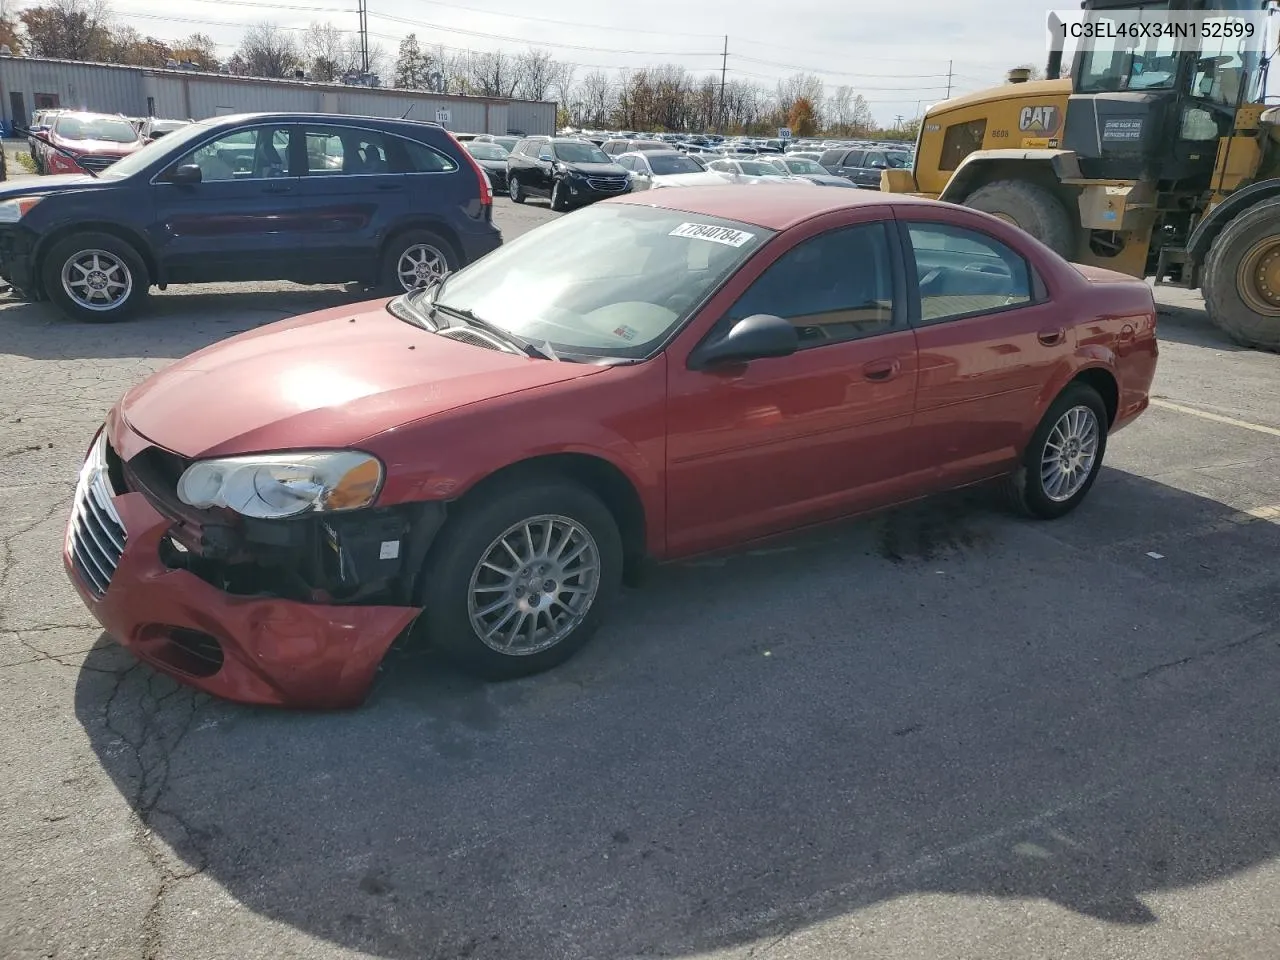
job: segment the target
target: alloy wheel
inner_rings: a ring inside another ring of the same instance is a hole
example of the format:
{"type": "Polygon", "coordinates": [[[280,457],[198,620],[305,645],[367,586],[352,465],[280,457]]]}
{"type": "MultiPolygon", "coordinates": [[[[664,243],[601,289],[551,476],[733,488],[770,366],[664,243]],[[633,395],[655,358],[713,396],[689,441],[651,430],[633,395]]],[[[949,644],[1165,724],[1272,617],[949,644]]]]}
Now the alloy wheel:
{"type": "Polygon", "coordinates": [[[78,252],[64,262],[61,272],[61,281],[64,292],[80,307],[95,312],[106,312],[119,308],[129,297],[133,290],[133,276],[127,264],[114,254],[100,249],[90,249],[78,252]]]}
{"type": "Polygon", "coordinates": [[[1041,459],[1041,480],[1045,495],[1057,504],[1069,500],[1079,492],[1093,471],[1097,456],[1100,434],[1100,426],[1096,413],[1089,407],[1082,404],[1069,408],[1058,420],[1048,435],[1041,459]]]}

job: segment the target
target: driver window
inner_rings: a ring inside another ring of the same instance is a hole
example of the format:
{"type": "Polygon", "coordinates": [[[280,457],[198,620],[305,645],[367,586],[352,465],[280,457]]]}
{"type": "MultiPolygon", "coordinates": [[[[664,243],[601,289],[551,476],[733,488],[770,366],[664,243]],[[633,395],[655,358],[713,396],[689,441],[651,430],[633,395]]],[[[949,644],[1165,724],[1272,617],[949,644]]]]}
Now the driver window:
{"type": "Polygon", "coordinates": [[[1021,256],[999,241],[978,232],[949,225],[914,223],[908,229],[915,260],[921,307],[921,324],[931,324],[1032,303],[1030,268],[1021,256]]]}
{"type": "Polygon", "coordinates": [[[289,135],[286,129],[262,127],[231,133],[195,149],[179,160],[177,165],[197,165],[201,170],[202,182],[211,182],[250,179],[262,179],[288,176],[289,135]]]}
{"type": "Polygon", "coordinates": [[[803,348],[863,338],[884,333],[894,328],[893,286],[890,248],[884,223],[876,222],[834,230],[801,242],[770,265],[733,306],[722,323],[731,324],[752,315],[767,314],[787,319],[796,327],[803,348]]]}

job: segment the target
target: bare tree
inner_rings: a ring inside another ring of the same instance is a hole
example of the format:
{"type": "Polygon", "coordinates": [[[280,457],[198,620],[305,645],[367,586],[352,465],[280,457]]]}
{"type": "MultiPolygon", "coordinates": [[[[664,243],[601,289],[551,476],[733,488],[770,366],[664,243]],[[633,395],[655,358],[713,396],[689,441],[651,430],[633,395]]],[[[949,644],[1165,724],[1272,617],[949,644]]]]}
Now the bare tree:
{"type": "Polygon", "coordinates": [[[240,51],[249,75],[273,78],[290,77],[300,65],[300,56],[297,44],[292,36],[272,23],[264,21],[248,28],[243,36],[240,51]]]}
{"type": "Polygon", "coordinates": [[[311,23],[304,34],[301,45],[301,53],[310,69],[310,73],[313,79],[321,81],[333,81],[339,78],[348,66],[344,61],[345,34],[328,21],[311,23]]]}
{"type": "Polygon", "coordinates": [[[607,122],[614,109],[614,85],[606,74],[598,70],[593,70],[584,77],[581,86],[581,115],[576,118],[579,124],[598,126],[607,122]]]}
{"type": "Polygon", "coordinates": [[[549,52],[534,47],[515,57],[515,71],[519,79],[515,89],[520,98],[531,100],[545,100],[555,82],[558,65],[549,52]]]}
{"type": "Polygon", "coordinates": [[[509,98],[513,96],[521,78],[519,72],[517,62],[501,51],[471,53],[467,61],[467,76],[473,89],[473,93],[480,96],[509,98]]]}

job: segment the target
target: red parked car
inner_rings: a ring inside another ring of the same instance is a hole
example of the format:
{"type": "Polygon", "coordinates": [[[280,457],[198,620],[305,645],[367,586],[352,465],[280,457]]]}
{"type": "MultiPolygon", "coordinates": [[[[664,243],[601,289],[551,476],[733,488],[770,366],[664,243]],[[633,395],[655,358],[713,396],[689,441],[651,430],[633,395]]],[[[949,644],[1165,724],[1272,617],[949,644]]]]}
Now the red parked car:
{"type": "Polygon", "coordinates": [[[55,175],[68,174],[98,173],[125,156],[130,155],[145,146],[146,142],[128,119],[109,115],[65,112],[57,114],[45,135],[50,142],[64,152],[52,149],[46,144],[39,144],[40,157],[39,166],[42,173],[55,175]]]}
{"type": "Polygon", "coordinates": [[[106,630],[150,664],[214,694],[242,701],[301,706],[350,706],[362,701],[387,647],[411,625],[489,678],[544,671],[579,649],[601,622],[624,577],[644,563],[726,548],[803,525],[871,511],[945,489],[1004,477],[1019,507],[1037,518],[1061,517],[1083,501],[1100,469],[1108,437],[1146,409],[1157,357],[1155,305],[1147,285],[1110,272],[1072,266],[1015,227],[976,211],[897,195],[759,186],[686,188],[610,200],[543,226],[421,292],[271,324],[195,353],[134,388],[112,410],[82,470],[63,557],[73,583],[106,630]]]}

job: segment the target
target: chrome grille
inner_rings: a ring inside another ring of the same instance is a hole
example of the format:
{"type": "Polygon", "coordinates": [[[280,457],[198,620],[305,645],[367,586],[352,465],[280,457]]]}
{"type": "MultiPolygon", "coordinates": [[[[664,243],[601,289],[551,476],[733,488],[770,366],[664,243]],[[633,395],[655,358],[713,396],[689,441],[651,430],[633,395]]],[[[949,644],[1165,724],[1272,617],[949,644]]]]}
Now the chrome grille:
{"type": "Polygon", "coordinates": [[[77,572],[95,596],[104,597],[123,552],[127,538],[125,530],[112,502],[114,494],[109,477],[105,434],[100,434],[82,467],[74,497],[72,514],[68,526],[67,547],[77,572]]]}
{"type": "Polygon", "coordinates": [[[597,178],[588,178],[587,182],[591,188],[600,191],[619,191],[625,188],[628,181],[626,177],[599,177],[597,178]]]}
{"type": "Polygon", "coordinates": [[[89,155],[79,156],[76,162],[83,168],[97,172],[104,170],[121,158],[113,156],[89,155]]]}

